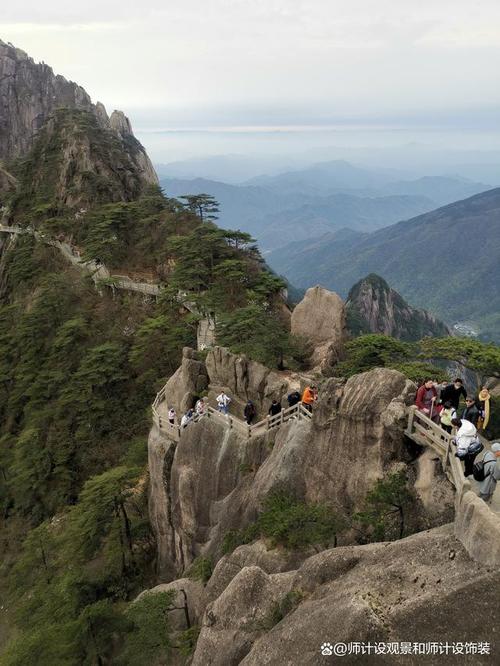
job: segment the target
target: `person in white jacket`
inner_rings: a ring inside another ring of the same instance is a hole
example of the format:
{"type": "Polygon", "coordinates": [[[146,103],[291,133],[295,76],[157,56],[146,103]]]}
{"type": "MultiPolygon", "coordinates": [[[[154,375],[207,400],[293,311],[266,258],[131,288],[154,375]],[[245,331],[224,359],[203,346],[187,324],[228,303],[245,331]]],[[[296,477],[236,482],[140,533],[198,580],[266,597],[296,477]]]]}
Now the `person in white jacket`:
{"type": "Polygon", "coordinates": [[[228,414],[229,405],[231,401],[230,397],[226,395],[224,391],[222,391],[217,397],[216,399],[218,407],[218,410],[224,414],[228,414]]]}
{"type": "Polygon", "coordinates": [[[464,419],[453,418],[452,421],[452,425],[458,428],[455,438],[452,440],[457,448],[456,456],[464,461],[464,476],[467,477],[473,474],[473,466],[477,453],[469,453],[469,449],[470,445],[478,440],[477,434],[477,430],[473,423],[464,419]]]}

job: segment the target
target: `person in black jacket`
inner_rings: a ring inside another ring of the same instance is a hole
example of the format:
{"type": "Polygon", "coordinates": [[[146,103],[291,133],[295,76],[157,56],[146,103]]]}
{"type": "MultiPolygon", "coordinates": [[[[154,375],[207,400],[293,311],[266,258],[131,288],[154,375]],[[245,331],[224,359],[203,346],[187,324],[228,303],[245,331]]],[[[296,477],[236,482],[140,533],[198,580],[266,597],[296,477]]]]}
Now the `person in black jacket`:
{"type": "Polygon", "coordinates": [[[291,407],[299,403],[301,398],[301,396],[299,392],[298,391],[294,391],[287,396],[287,400],[289,405],[289,407],[291,407]]]}
{"type": "Polygon", "coordinates": [[[463,412],[461,418],[470,422],[476,427],[480,416],[480,412],[476,404],[474,397],[466,396],[466,407],[463,412]]]}
{"type": "Polygon", "coordinates": [[[460,378],[456,378],[454,383],[448,385],[441,391],[440,398],[441,403],[443,404],[448,401],[451,402],[452,406],[456,409],[458,409],[461,395],[466,399],[466,391],[460,378]]]}
{"type": "Polygon", "coordinates": [[[250,425],[252,422],[256,414],[256,410],[254,404],[249,400],[246,404],[244,410],[244,416],[247,424],[250,425]]]}
{"type": "Polygon", "coordinates": [[[269,415],[272,416],[279,414],[282,408],[280,403],[277,402],[277,400],[273,400],[269,410],[269,415]]]}

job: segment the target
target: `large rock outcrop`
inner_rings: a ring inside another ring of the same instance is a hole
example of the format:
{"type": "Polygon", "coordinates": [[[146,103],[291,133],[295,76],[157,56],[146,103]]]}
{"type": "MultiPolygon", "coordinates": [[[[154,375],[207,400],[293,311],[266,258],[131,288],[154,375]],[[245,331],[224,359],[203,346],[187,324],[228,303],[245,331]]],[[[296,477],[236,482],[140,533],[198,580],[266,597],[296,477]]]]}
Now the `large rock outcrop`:
{"type": "Polygon", "coordinates": [[[166,385],[168,404],[176,409],[179,414],[194,406],[194,400],[202,395],[208,396],[211,404],[215,405],[215,397],[223,390],[231,397],[230,412],[242,419],[245,402],[251,400],[255,406],[258,418],[264,417],[274,399],[283,402],[283,407],[287,405],[285,397],[292,390],[303,388],[310,378],[290,372],[280,372],[271,370],[262,364],[249,359],[244,355],[236,355],[221,347],[214,347],[209,350],[204,362],[197,359],[197,353],[188,347],[184,349],[181,365],[168,381],[166,385]]]}
{"type": "MultiPolygon", "coordinates": [[[[414,386],[400,372],[378,368],[345,381],[329,379],[321,387],[319,400],[311,421],[290,420],[279,429],[248,440],[241,439],[235,432],[211,420],[203,420],[184,429],[178,444],[169,441],[154,428],[149,440],[149,461],[151,481],[150,510],[159,546],[159,572],[164,580],[181,574],[194,558],[201,554],[220,557],[222,540],[229,530],[241,528],[256,518],[265,498],[275,489],[286,487],[309,502],[328,502],[341,514],[348,514],[360,507],[369,489],[391,469],[406,468],[410,478],[416,480],[419,473],[405,442],[403,432],[406,422],[406,405],[413,398],[414,386]]],[[[453,516],[452,493],[447,494],[448,481],[435,468],[433,482],[444,491],[438,494],[440,506],[434,506],[432,494],[422,489],[422,501],[415,506],[413,527],[420,529],[442,523],[453,516]]],[[[213,369],[207,358],[208,373],[211,381],[213,369]]],[[[227,358],[227,367],[234,368],[227,358]]]]}
{"type": "Polygon", "coordinates": [[[233,398],[232,410],[241,417],[244,405],[248,399],[254,403],[259,416],[265,416],[273,399],[281,401],[291,389],[301,389],[301,377],[292,373],[284,373],[271,370],[262,364],[251,360],[244,356],[236,356],[223,347],[215,347],[209,351],[206,360],[206,365],[210,381],[211,397],[215,397],[222,388],[233,398]]]}
{"type": "MultiPolygon", "coordinates": [[[[93,104],[90,97],[83,88],[59,75],[55,75],[52,69],[44,63],[37,63],[24,52],[10,44],[0,40],[0,159],[7,162],[13,159],[26,156],[33,147],[40,131],[58,108],[84,111],[92,115],[100,127],[113,133],[120,143],[121,150],[126,152],[144,183],[158,183],[157,177],[145,150],[133,135],[130,123],[121,112],[114,112],[109,119],[102,103],[93,104]]],[[[95,171],[100,172],[96,166],[95,171]]]]}
{"type": "Polygon", "coordinates": [[[78,215],[94,206],[111,202],[132,201],[138,198],[152,181],[152,176],[145,170],[143,149],[133,136],[126,140],[113,130],[100,125],[94,114],[87,111],[71,109],[58,109],[47,120],[38,133],[33,148],[16,170],[19,182],[19,196],[14,197],[10,212],[13,221],[22,224],[25,220],[31,223],[41,215],[56,215],[64,212],[78,215]]]}
{"type": "Polygon", "coordinates": [[[356,335],[362,333],[378,333],[409,341],[417,341],[425,337],[443,337],[451,334],[449,328],[441,321],[425,310],[413,308],[393,289],[379,275],[371,274],[353,286],[349,293],[346,305],[348,325],[350,332],[356,335]]]}
{"type": "Polygon", "coordinates": [[[323,368],[333,365],[341,357],[344,343],[347,337],[345,305],[341,298],[337,294],[319,286],[315,286],[307,290],[303,299],[293,310],[291,318],[291,333],[304,338],[311,344],[314,349],[311,360],[313,365],[318,365],[323,368]]]}
{"type": "Polygon", "coordinates": [[[287,664],[291,666],[302,666],[331,663],[332,655],[321,655],[322,643],[379,643],[486,642],[492,645],[492,654],[447,655],[442,654],[422,656],[387,653],[381,656],[353,654],[342,657],[346,664],[415,664],[417,660],[423,664],[456,663],[459,658],[466,664],[492,665],[497,663],[498,638],[497,609],[500,590],[500,574],[472,561],[454,536],[452,526],[448,525],[414,535],[400,541],[362,546],[343,547],[324,551],[309,558],[294,572],[268,574],[256,564],[241,569],[214,602],[208,603],[192,664],[235,666],[242,663],[246,666],[287,664]],[[273,620],[272,609],[290,592],[294,593],[297,606],[281,619],[279,615],[273,620]]]}

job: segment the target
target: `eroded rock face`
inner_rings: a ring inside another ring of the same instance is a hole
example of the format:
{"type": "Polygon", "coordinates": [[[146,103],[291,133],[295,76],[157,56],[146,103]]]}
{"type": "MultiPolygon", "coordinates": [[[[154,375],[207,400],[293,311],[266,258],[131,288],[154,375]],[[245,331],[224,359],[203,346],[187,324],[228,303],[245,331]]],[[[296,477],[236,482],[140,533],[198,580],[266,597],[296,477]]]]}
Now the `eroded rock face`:
{"type": "Polygon", "coordinates": [[[293,310],[291,318],[291,330],[292,334],[306,338],[312,345],[314,349],[312,360],[312,364],[327,367],[332,365],[341,357],[343,345],[347,337],[345,305],[341,298],[334,292],[329,291],[319,286],[315,286],[307,290],[303,300],[293,310]]]}
{"type": "Polygon", "coordinates": [[[206,610],[204,625],[201,630],[198,642],[200,649],[197,648],[193,657],[192,666],[226,666],[239,664],[248,652],[253,642],[262,632],[261,627],[275,604],[287,594],[290,590],[294,574],[290,572],[269,575],[256,565],[244,568],[233,578],[220,596],[206,610]]]}
{"type": "MultiPolygon", "coordinates": [[[[291,583],[289,574],[277,574],[290,589],[303,591],[304,596],[299,606],[268,632],[261,632],[241,662],[244,666],[286,664],[297,666],[330,663],[332,657],[321,657],[320,647],[326,640],[332,643],[409,641],[413,642],[452,641],[487,641],[495,644],[498,633],[496,613],[500,591],[500,575],[472,561],[454,536],[451,525],[421,533],[396,542],[335,549],[323,552],[307,560],[295,574],[291,583]]],[[[212,654],[214,641],[218,641],[222,649],[225,645],[222,630],[227,620],[223,612],[226,590],[217,601],[219,615],[210,626],[206,615],[194,658],[206,649],[212,654]]],[[[415,664],[416,656],[386,655],[378,659],[359,656],[344,657],[345,663],[415,664]]],[[[494,665],[496,657],[475,655],[467,663],[494,665]]],[[[456,663],[457,656],[430,658],[422,663],[456,663]]],[[[247,578],[254,576],[254,584],[262,578],[261,574],[247,569],[247,578]]],[[[234,606],[231,618],[233,625],[237,623],[238,606],[234,606]]],[[[252,580],[246,582],[251,589],[252,580]]],[[[208,660],[204,664],[218,663],[208,660]]]]}
{"type": "MultiPolygon", "coordinates": [[[[206,366],[210,381],[211,397],[215,398],[222,388],[231,396],[233,403],[231,410],[241,418],[246,400],[252,400],[260,417],[265,416],[273,399],[282,400],[292,388],[300,388],[300,378],[290,373],[286,376],[282,373],[271,370],[262,364],[248,359],[244,356],[236,356],[223,347],[215,347],[209,351],[206,360],[206,366]]],[[[282,405],[286,405],[285,400],[282,405]]]]}
{"type": "Polygon", "coordinates": [[[2,206],[6,195],[7,195],[15,189],[16,185],[16,179],[0,165],[0,207],[2,206]]]}
{"type": "MultiPolygon", "coordinates": [[[[218,423],[206,419],[186,427],[174,452],[152,434],[150,441],[150,472],[152,480],[151,504],[155,531],[159,532],[159,569],[165,576],[178,575],[200,554],[212,556],[217,562],[225,534],[232,529],[240,529],[256,518],[267,495],[275,489],[285,487],[309,502],[328,502],[340,513],[349,514],[360,507],[375,481],[396,468],[407,470],[410,478],[417,479],[418,472],[406,445],[403,434],[407,418],[405,408],[413,399],[415,386],[395,370],[378,369],[351,378],[347,382],[331,379],[324,382],[312,421],[291,420],[279,429],[247,441],[218,423]],[[164,515],[161,528],[156,527],[164,515]]],[[[439,524],[452,516],[453,494],[423,492],[422,501],[415,509],[412,526],[420,529],[439,524]]],[[[437,486],[447,489],[448,482],[435,471],[437,486]]]]}
{"type": "Polygon", "coordinates": [[[173,605],[177,608],[168,615],[169,625],[173,631],[184,631],[189,628],[188,624],[191,626],[200,622],[205,608],[205,591],[202,583],[188,578],[183,578],[164,584],[158,585],[139,594],[135,601],[142,599],[146,595],[173,592],[173,605]]]}
{"type": "Polygon", "coordinates": [[[378,333],[409,341],[416,341],[426,337],[443,337],[451,334],[449,328],[442,322],[425,310],[413,308],[394,289],[390,288],[386,281],[377,275],[372,274],[361,280],[350,290],[346,305],[350,330],[353,334],[366,333],[378,333]]]}
{"type": "MultiPolygon", "coordinates": [[[[105,108],[101,103],[93,104],[90,97],[83,88],[59,75],[55,75],[52,69],[44,63],[37,63],[24,52],[0,40],[0,159],[6,161],[26,156],[33,147],[38,134],[57,109],[64,108],[85,111],[93,115],[102,129],[111,131],[120,140],[121,148],[129,157],[144,183],[156,184],[158,179],[145,150],[133,135],[131,125],[122,112],[114,112],[109,120],[105,108]]],[[[100,173],[99,168],[95,166],[94,171],[100,173]]]]}
{"type": "Polygon", "coordinates": [[[177,371],[172,376],[167,383],[166,388],[166,394],[168,397],[168,407],[174,407],[177,413],[181,414],[190,408],[194,406],[194,400],[207,392],[209,380],[206,367],[203,362],[196,360],[196,355],[193,349],[188,348],[184,348],[182,362],[177,371]]]}

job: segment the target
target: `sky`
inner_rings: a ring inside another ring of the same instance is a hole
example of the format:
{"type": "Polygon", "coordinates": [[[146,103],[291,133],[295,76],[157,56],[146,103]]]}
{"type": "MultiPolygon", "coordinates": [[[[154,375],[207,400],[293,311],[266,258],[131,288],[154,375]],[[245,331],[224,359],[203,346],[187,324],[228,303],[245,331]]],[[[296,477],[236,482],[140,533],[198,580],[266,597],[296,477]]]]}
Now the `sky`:
{"type": "MultiPolygon", "coordinates": [[[[228,132],[234,134],[281,129],[289,132],[347,126],[451,128],[456,132],[497,132],[500,107],[500,4],[497,0],[261,0],[89,0],[82,2],[25,0],[21,3],[2,3],[0,10],[0,37],[27,51],[35,60],[49,63],[55,71],[81,84],[95,100],[101,100],[108,109],[121,108],[129,115],[140,138],[155,132],[187,130],[228,132]]],[[[227,140],[220,145],[227,152],[227,140]]]]}

